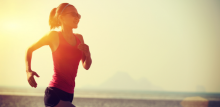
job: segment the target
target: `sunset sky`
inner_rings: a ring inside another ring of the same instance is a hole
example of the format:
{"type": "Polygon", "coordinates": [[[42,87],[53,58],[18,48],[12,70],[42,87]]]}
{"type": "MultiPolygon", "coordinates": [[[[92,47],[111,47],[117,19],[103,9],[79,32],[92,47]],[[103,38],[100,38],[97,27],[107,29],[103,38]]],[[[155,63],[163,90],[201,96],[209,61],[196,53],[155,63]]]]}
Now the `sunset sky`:
{"type": "MultiPolygon", "coordinates": [[[[77,29],[73,29],[73,32],[82,34],[84,38],[85,43],[89,45],[93,62],[89,70],[84,70],[80,62],[76,81],[76,88],[87,86],[98,86],[106,81],[118,72],[123,72],[131,76],[135,81],[145,77],[151,84],[162,88],[166,91],[179,91],[196,92],[198,87],[204,87],[206,92],[216,92],[220,93],[219,77],[220,73],[220,4],[219,0],[182,0],[178,1],[172,0],[0,0],[0,21],[0,86],[15,86],[30,87],[27,81],[25,70],[25,51],[30,45],[39,40],[42,36],[50,31],[48,22],[50,11],[61,3],[67,2],[75,6],[82,17],[80,21],[77,29]]],[[[36,79],[39,87],[46,87],[52,78],[53,69],[52,55],[49,46],[45,46],[33,52],[32,61],[32,70],[37,72],[41,77],[36,79]]]]}

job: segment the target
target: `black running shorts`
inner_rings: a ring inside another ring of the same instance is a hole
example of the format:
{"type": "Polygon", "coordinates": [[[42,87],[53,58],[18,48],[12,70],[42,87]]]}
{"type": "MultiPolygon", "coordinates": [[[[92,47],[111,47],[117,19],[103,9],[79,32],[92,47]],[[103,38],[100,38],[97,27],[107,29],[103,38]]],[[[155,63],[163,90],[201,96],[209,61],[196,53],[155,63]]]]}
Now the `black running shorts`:
{"type": "Polygon", "coordinates": [[[74,94],[71,94],[64,91],[55,87],[47,87],[45,91],[44,101],[45,105],[45,107],[52,107],[56,106],[59,102],[61,100],[66,101],[70,101],[72,104],[74,94]]]}

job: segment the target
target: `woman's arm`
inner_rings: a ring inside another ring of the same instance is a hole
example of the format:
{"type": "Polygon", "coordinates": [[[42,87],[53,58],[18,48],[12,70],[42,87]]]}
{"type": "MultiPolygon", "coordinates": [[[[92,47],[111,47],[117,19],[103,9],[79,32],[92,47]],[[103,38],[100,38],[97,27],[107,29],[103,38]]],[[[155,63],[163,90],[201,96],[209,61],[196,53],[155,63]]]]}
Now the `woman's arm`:
{"type": "Polygon", "coordinates": [[[82,36],[83,35],[77,34],[78,38],[80,39],[81,43],[78,47],[82,52],[83,50],[83,56],[81,60],[82,62],[83,67],[87,70],[90,68],[92,62],[91,55],[89,50],[89,46],[85,44],[84,45],[84,40],[82,36]]]}
{"type": "Polygon", "coordinates": [[[26,71],[31,70],[31,63],[32,55],[33,51],[34,51],[45,45],[49,45],[49,39],[48,41],[49,37],[49,34],[51,33],[44,35],[42,38],[35,43],[30,46],[27,50],[26,53],[26,58],[25,56],[26,60],[25,58],[26,66],[26,71]]]}
{"type": "Polygon", "coordinates": [[[81,60],[84,68],[87,70],[90,68],[92,62],[91,55],[87,55],[87,57],[84,53],[83,56],[81,60]]]}
{"type": "Polygon", "coordinates": [[[39,40],[28,48],[26,52],[25,58],[26,68],[27,77],[28,81],[31,86],[36,88],[37,86],[36,80],[35,82],[33,75],[34,76],[35,74],[38,78],[39,77],[37,73],[33,71],[32,71],[31,67],[31,63],[32,55],[33,51],[34,51],[41,47],[45,45],[50,45],[49,38],[52,33],[51,31],[50,33],[49,33],[45,35],[39,40]]]}

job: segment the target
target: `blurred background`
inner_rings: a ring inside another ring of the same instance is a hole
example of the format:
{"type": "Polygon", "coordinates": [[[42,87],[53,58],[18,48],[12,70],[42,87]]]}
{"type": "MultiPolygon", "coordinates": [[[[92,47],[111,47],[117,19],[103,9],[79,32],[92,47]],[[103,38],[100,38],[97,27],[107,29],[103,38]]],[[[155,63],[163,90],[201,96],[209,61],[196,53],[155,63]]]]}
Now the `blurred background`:
{"type": "MultiPolygon", "coordinates": [[[[85,43],[89,45],[93,62],[89,70],[85,70],[80,63],[76,80],[76,90],[117,90],[140,91],[188,92],[220,93],[219,77],[220,73],[220,8],[220,2],[217,0],[182,0],[180,1],[168,0],[99,0],[23,0],[1,0],[0,19],[0,87],[25,87],[29,89],[36,90],[29,86],[26,78],[25,65],[25,53],[28,47],[37,41],[43,36],[50,31],[49,26],[49,16],[51,9],[58,7],[59,3],[67,2],[75,6],[82,17],[80,21],[77,29],[73,29],[73,32],[82,34],[84,38],[85,43]]],[[[37,89],[45,89],[52,78],[53,70],[52,54],[49,46],[45,46],[33,52],[32,61],[32,70],[37,72],[41,77],[36,79],[38,85],[37,89]]]]}

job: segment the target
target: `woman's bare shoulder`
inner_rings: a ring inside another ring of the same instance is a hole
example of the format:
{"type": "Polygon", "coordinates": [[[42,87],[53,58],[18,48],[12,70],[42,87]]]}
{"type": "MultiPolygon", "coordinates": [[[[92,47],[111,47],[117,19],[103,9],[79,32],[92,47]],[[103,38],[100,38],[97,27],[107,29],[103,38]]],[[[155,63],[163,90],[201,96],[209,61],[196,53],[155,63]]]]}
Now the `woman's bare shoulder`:
{"type": "Polygon", "coordinates": [[[48,37],[53,38],[57,36],[58,36],[58,31],[49,31],[47,34],[48,37]]]}
{"type": "Polygon", "coordinates": [[[58,32],[56,31],[51,31],[47,32],[44,36],[44,38],[47,38],[47,40],[52,41],[59,39],[58,38],[58,32]]]}

